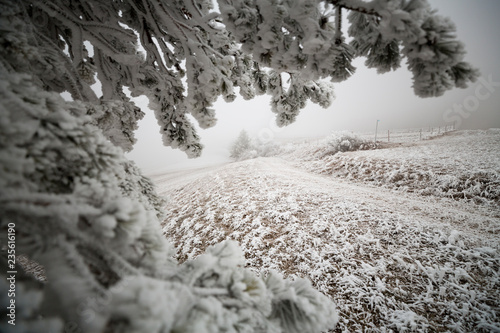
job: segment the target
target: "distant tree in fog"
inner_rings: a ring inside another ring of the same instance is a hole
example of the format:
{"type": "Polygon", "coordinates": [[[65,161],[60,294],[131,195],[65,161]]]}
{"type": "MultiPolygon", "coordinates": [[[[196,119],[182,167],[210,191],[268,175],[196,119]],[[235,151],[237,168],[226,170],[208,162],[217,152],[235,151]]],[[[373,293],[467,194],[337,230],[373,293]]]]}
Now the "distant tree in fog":
{"type": "Polygon", "coordinates": [[[242,130],[237,138],[232,144],[230,150],[230,157],[234,159],[239,159],[246,153],[247,153],[253,149],[253,146],[250,138],[248,134],[245,130],[242,130]]]}

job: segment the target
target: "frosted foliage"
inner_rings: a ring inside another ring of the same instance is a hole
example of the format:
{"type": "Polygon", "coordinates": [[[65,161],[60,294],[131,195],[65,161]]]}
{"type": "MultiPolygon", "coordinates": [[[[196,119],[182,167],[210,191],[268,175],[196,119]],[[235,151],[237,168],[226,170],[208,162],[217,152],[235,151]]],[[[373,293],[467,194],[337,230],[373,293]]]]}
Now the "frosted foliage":
{"type": "MultiPolygon", "coordinates": [[[[478,75],[477,71],[463,61],[464,54],[463,45],[454,38],[455,28],[451,21],[436,14],[425,0],[409,1],[392,1],[376,0],[368,2],[354,0],[326,1],[315,0],[301,1],[260,0],[250,1],[241,0],[233,1],[219,0],[219,5],[226,26],[242,45],[242,50],[252,54],[256,61],[273,69],[279,73],[286,72],[307,81],[329,78],[334,82],[342,81],[348,78],[354,73],[355,69],[350,63],[355,56],[367,56],[366,64],[382,73],[399,67],[403,55],[407,57],[410,70],[414,73],[414,89],[416,94],[423,97],[442,95],[445,91],[454,87],[465,87],[466,82],[474,81],[478,75]],[[349,34],[353,39],[347,44],[342,33],[342,9],[349,11],[349,34]]],[[[272,105],[279,115],[278,124],[285,124],[292,122],[295,117],[290,115],[290,103],[283,96],[281,89],[274,89],[272,105]],[[284,99],[284,106],[275,106],[274,103],[280,103],[284,99]]]]}
{"type": "Polygon", "coordinates": [[[393,69],[397,69],[400,65],[401,57],[399,51],[399,44],[396,39],[387,39],[383,38],[382,33],[377,30],[377,18],[372,16],[368,16],[358,12],[351,12],[348,17],[352,24],[349,30],[349,34],[354,37],[351,43],[360,56],[366,57],[365,65],[370,68],[377,68],[378,73],[384,73],[393,69]]]}
{"type": "Polygon", "coordinates": [[[135,140],[133,131],[138,128],[137,121],[143,118],[144,113],[132,103],[129,100],[126,96],[122,96],[122,100],[116,100],[102,101],[98,104],[88,103],[86,104],[87,112],[93,119],[93,123],[102,129],[103,133],[111,142],[127,151],[131,151],[136,140],[135,140]]]}
{"type": "Polygon", "coordinates": [[[276,156],[281,150],[281,148],[279,144],[273,141],[262,138],[257,139],[249,137],[248,133],[244,130],[242,130],[239,135],[230,147],[229,152],[232,159],[236,161],[240,161],[260,157],[276,156]]]}
{"type": "Polygon", "coordinates": [[[151,182],[138,175],[137,169],[123,158],[122,151],[107,141],[88,116],[76,118],[65,110],[78,114],[86,111],[80,103],[63,101],[57,94],[42,91],[31,83],[31,77],[23,74],[12,74],[2,71],[0,105],[3,116],[0,125],[2,170],[0,174],[1,192],[0,222],[3,230],[10,223],[16,223],[17,253],[23,253],[44,266],[47,282],[30,288],[19,282],[19,292],[26,297],[32,294],[37,301],[26,305],[19,300],[19,310],[26,306],[26,316],[19,316],[24,325],[36,331],[45,331],[48,326],[54,332],[76,326],[83,332],[115,331],[126,332],[160,332],[166,328],[188,332],[218,332],[222,331],[263,332],[301,331],[301,327],[310,327],[317,332],[334,326],[336,322],[329,317],[335,310],[333,303],[305,282],[279,280],[291,294],[285,297],[283,291],[275,292],[274,284],[243,268],[244,262],[241,252],[235,243],[226,242],[209,249],[205,255],[180,265],[171,258],[174,253],[162,234],[157,216],[162,203],[154,193],[151,182]],[[293,312],[278,310],[292,306],[293,312]]]}
{"type": "Polygon", "coordinates": [[[165,281],[144,277],[124,280],[109,290],[111,294],[116,294],[110,307],[112,320],[118,322],[126,319],[130,321],[123,331],[128,332],[146,331],[151,332],[169,331],[192,332],[303,332],[302,328],[308,328],[310,332],[317,332],[334,326],[337,320],[335,310],[330,300],[310,287],[304,280],[290,281],[277,277],[258,278],[254,273],[240,267],[244,262],[241,252],[235,242],[225,242],[207,249],[207,253],[190,262],[185,263],[178,273],[178,278],[165,281]],[[290,305],[297,313],[283,313],[280,309],[290,305]]]}
{"type": "Polygon", "coordinates": [[[308,100],[327,108],[333,98],[332,87],[319,80],[326,79],[337,82],[347,79],[356,71],[351,62],[357,56],[367,56],[367,65],[383,72],[397,68],[403,56],[407,57],[410,70],[414,73],[415,93],[421,96],[436,96],[453,87],[464,87],[477,76],[477,71],[464,61],[464,48],[454,37],[455,28],[451,22],[438,16],[425,1],[388,1],[376,0],[369,2],[352,0],[332,1],[309,0],[305,1],[255,0],[217,1],[221,13],[214,12],[212,1],[129,1],[125,2],[79,1],[20,1],[15,4],[2,0],[2,20],[0,24],[4,66],[12,70],[33,73],[35,82],[46,89],[58,92],[68,91],[74,99],[90,103],[88,112],[110,141],[126,150],[130,150],[135,141],[134,131],[143,114],[123,92],[126,86],[134,96],[143,95],[148,97],[162,134],[164,144],[184,151],[191,157],[199,156],[203,147],[188,115],[192,115],[203,129],[215,126],[216,118],[213,103],[221,96],[228,102],[235,100],[237,90],[246,100],[263,93],[270,93],[272,109],[278,114],[277,121],[280,126],[291,124],[308,100]],[[342,15],[349,12],[349,35],[354,38],[348,44],[342,33],[342,15]],[[293,81],[288,91],[274,77],[287,72],[293,81]],[[90,87],[97,79],[103,86],[97,93],[90,87]]]}
{"type": "MultiPolygon", "coordinates": [[[[464,47],[453,37],[454,24],[432,12],[425,1],[341,1],[219,0],[217,14],[210,0],[180,1],[126,1],[0,0],[0,231],[5,234],[9,222],[16,225],[16,252],[43,266],[45,283],[30,284],[34,280],[18,281],[18,289],[33,297],[32,303],[19,299],[19,330],[101,332],[174,331],[199,332],[316,332],[333,328],[337,322],[334,303],[302,280],[284,280],[275,276],[259,277],[242,267],[244,263],[235,243],[221,243],[196,260],[180,264],[171,256],[175,253],[160,229],[164,206],[152,183],[122,153],[132,149],[137,122],[145,115],[130,97],[145,95],[157,120],[164,144],[184,151],[190,157],[198,157],[203,149],[191,118],[203,129],[216,125],[214,102],[220,97],[229,102],[235,100],[237,91],[245,100],[264,93],[271,95],[271,108],[280,126],[291,124],[308,101],[327,107],[333,98],[331,82],[343,81],[353,74],[352,58],[368,54],[370,65],[382,71],[395,68],[400,55],[405,56],[414,75],[415,91],[422,96],[438,95],[454,86],[465,87],[478,73],[463,61],[464,47]],[[342,33],[342,10],[366,15],[350,22],[354,42],[347,44],[342,33]],[[64,101],[59,94],[69,92],[72,102],[64,101]],[[371,37],[360,41],[365,31],[371,37]]],[[[342,142],[341,149],[352,149],[342,142]]]]}

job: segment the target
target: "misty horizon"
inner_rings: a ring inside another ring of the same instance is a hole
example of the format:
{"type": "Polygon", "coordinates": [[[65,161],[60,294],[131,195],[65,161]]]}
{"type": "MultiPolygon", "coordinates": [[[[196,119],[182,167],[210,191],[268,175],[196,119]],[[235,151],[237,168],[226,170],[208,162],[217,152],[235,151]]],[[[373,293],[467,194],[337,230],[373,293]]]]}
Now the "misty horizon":
{"type": "Polygon", "coordinates": [[[138,142],[127,156],[145,171],[191,167],[222,162],[229,158],[229,146],[244,128],[252,138],[263,136],[267,139],[281,139],[323,137],[335,131],[375,132],[375,125],[379,119],[378,130],[383,131],[410,128],[423,128],[456,124],[457,129],[483,129],[500,127],[500,69],[497,62],[500,57],[500,45],[496,42],[500,24],[496,19],[496,14],[500,12],[500,3],[493,1],[484,1],[480,4],[466,1],[430,1],[439,14],[450,17],[457,27],[457,36],[465,45],[467,53],[464,59],[480,70],[482,78],[465,89],[454,89],[437,98],[419,98],[413,92],[411,74],[405,67],[405,59],[398,70],[383,74],[377,74],[376,70],[364,67],[365,58],[358,58],[353,61],[356,71],[352,77],[345,81],[334,85],[335,98],[328,109],[310,103],[301,111],[295,123],[280,129],[274,123],[275,116],[270,109],[270,95],[259,96],[247,102],[239,95],[233,103],[227,103],[220,98],[214,106],[218,123],[210,129],[200,129],[197,125],[198,133],[205,148],[200,158],[191,161],[183,152],[163,146],[159,128],[152,112],[147,107],[148,102],[145,97],[135,98],[136,104],[147,113],[136,132],[138,142]],[[471,22],[471,15],[480,18],[471,22]]]}

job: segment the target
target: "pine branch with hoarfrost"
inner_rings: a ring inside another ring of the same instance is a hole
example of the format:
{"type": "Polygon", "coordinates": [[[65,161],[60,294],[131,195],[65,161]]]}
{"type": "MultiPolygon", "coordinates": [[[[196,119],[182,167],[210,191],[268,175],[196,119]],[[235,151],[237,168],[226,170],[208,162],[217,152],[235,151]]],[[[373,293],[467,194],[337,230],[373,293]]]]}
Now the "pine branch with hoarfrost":
{"type": "Polygon", "coordinates": [[[229,103],[235,99],[237,89],[245,100],[264,93],[271,95],[271,108],[280,126],[291,124],[308,101],[327,107],[333,98],[332,85],[322,80],[342,81],[354,74],[353,58],[366,55],[369,65],[382,72],[397,68],[402,57],[407,57],[417,95],[434,97],[453,87],[464,87],[478,75],[464,60],[464,47],[455,39],[453,23],[435,14],[424,0],[406,1],[309,0],[303,1],[259,0],[218,0],[219,14],[210,0],[178,1],[126,0],[122,1],[0,0],[0,228],[3,238],[9,224],[16,224],[16,252],[44,266],[46,282],[35,284],[19,280],[18,290],[28,290],[35,300],[31,303],[19,298],[19,324],[8,329],[48,331],[114,332],[161,331],[212,332],[317,332],[335,327],[337,319],[334,303],[302,280],[290,281],[273,274],[261,278],[244,268],[241,253],[231,241],[219,244],[197,259],[180,264],[171,257],[175,254],[159,228],[164,202],[156,195],[151,182],[122,154],[135,144],[134,132],[143,114],[130,97],[145,95],[157,120],[164,144],[184,151],[190,157],[198,157],[203,149],[191,118],[202,128],[213,127],[217,121],[213,103],[221,96],[229,103]],[[349,15],[351,42],[342,32],[342,10],[356,13],[349,15]],[[69,92],[73,101],[64,101],[59,94],[69,92]]]}
{"type": "MultiPolygon", "coordinates": [[[[172,259],[174,252],[160,230],[161,201],[151,189],[151,183],[138,174],[137,168],[124,158],[120,149],[113,146],[93,124],[91,117],[76,117],[67,110],[79,115],[86,110],[81,103],[63,101],[56,93],[43,91],[32,84],[30,75],[9,73],[2,69],[1,111],[5,116],[0,124],[0,134],[3,144],[0,154],[2,162],[0,205],[2,235],[11,222],[16,226],[17,253],[26,255],[45,267],[46,283],[30,289],[27,283],[19,282],[18,287],[22,294],[27,290],[37,296],[37,302],[32,304],[19,303],[19,310],[27,308],[19,318],[21,331],[25,328],[40,330],[49,327],[55,333],[75,329],[84,332],[157,332],[172,331],[195,332],[244,331],[263,332],[282,332],[285,327],[291,332],[301,332],[303,326],[318,332],[335,326],[335,308],[330,299],[316,291],[306,282],[278,279],[288,296],[275,292],[277,281],[259,277],[245,268],[242,253],[235,243],[227,242],[217,245],[195,260],[180,265],[172,259]],[[292,307],[293,312],[284,312],[278,309],[292,307]]],[[[6,307],[8,300],[6,296],[1,301],[6,307]]]]}

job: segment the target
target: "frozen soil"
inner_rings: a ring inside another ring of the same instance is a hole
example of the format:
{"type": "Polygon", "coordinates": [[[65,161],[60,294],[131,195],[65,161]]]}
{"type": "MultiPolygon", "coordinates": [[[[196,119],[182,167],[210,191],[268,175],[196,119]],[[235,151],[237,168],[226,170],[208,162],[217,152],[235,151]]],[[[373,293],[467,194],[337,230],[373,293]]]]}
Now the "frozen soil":
{"type": "MultiPolygon", "coordinates": [[[[308,277],[317,288],[336,302],[341,318],[336,331],[391,332],[417,331],[426,332],[500,332],[500,207],[489,199],[474,201],[431,193],[423,195],[417,191],[409,191],[354,177],[343,177],[332,172],[312,172],[312,165],[327,165],[319,160],[293,159],[288,156],[254,159],[197,172],[157,175],[155,179],[159,193],[168,199],[164,232],[176,247],[179,259],[184,260],[202,254],[206,247],[227,239],[238,240],[245,254],[248,266],[262,274],[270,270],[277,270],[289,276],[308,277]]],[[[381,150],[341,153],[354,157],[365,154],[370,158],[398,160],[402,162],[415,161],[416,168],[433,169],[431,154],[439,155],[438,140],[443,140],[443,147],[449,151],[457,137],[466,135],[455,134],[421,143],[415,149],[427,149],[427,163],[417,152],[409,153],[409,147],[381,150]]],[[[439,165],[445,165],[456,174],[463,171],[459,161],[470,161],[472,170],[487,166],[489,171],[498,169],[498,149],[491,144],[488,151],[481,152],[483,158],[497,154],[489,165],[474,158],[466,148],[461,151],[457,148],[452,154],[468,155],[463,159],[455,155],[455,164],[443,156],[439,165]]],[[[491,140],[481,137],[486,143],[498,138],[493,134],[491,140]]]]}

